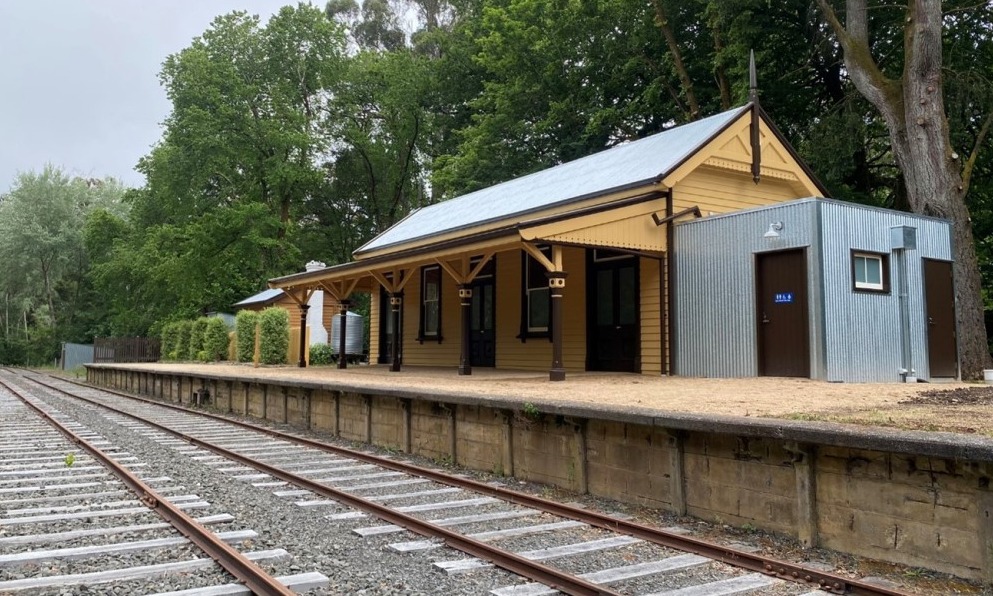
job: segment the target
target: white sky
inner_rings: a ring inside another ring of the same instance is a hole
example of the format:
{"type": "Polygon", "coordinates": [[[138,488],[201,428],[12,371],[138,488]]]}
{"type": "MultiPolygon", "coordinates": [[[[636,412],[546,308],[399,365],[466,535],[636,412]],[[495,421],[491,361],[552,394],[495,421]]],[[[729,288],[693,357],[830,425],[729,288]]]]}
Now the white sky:
{"type": "Polygon", "coordinates": [[[132,168],[161,136],[161,124],[171,108],[157,79],[164,58],[188,46],[192,38],[204,32],[215,16],[240,9],[266,18],[284,5],[297,3],[292,0],[0,0],[0,195],[12,186],[18,172],[38,171],[47,163],[62,167],[72,175],[95,177],[114,176],[130,186],[141,186],[145,179],[132,168]]]}

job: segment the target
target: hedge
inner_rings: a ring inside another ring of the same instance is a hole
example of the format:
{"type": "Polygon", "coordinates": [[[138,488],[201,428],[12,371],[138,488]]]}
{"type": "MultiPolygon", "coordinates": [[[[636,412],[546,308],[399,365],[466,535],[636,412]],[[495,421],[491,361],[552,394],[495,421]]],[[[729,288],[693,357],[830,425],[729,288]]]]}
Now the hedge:
{"type": "Polygon", "coordinates": [[[171,347],[169,351],[171,360],[187,360],[191,333],[193,322],[186,320],[177,323],[177,331],[174,339],[175,343],[171,347]]]}
{"type": "Polygon", "coordinates": [[[199,317],[192,324],[188,347],[187,356],[187,360],[205,360],[204,345],[205,333],[208,322],[208,317],[199,317]]]}
{"type": "Polygon", "coordinates": [[[164,360],[172,360],[173,358],[172,351],[175,345],[177,336],[179,332],[179,326],[178,322],[166,323],[162,330],[161,337],[161,358],[164,360]]]}
{"type": "Polygon", "coordinates": [[[242,310],[237,313],[236,318],[236,334],[237,360],[240,362],[252,362],[254,357],[255,335],[255,331],[259,316],[256,311],[242,310]]]}
{"type": "Polygon", "coordinates": [[[207,320],[204,336],[204,350],[206,353],[206,359],[212,361],[227,360],[229,339],[228,336],[228,329],[223,319],[216,317],[212,317],[207,320]]]}
{"type": "Polygon", "coordinates": [[[309,362],[312,365],[325,365],[330,363],[334,352],[331,346],[327,344],[315,344],[310,347],[309,362]]]}
{"type": "Polygon", "coordinates": [[[287,354],[290,336],[289,325],[289,314],[286,309],[278,307],[271,307],[262,311],[259,316],[261,363],[266,364],[285,364],[287,360],[287,354]]]}

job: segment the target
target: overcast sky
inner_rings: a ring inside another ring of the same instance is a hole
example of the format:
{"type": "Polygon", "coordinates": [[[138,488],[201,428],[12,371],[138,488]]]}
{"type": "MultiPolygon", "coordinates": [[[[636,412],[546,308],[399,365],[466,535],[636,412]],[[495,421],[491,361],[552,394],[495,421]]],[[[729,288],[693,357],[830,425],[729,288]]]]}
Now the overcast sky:
{"type": "Polygon", "coordinates": [[[114,176],[130,186],[140,186],[145,179],[133,169],[137,162],[161,136],[160,124],[171,109],[157,78],[164,57],[187,47],[193,38],[205,31],[215,16],[240,9],[266,18],[292,0],[0,0],[0,194],[9,190],[18,172],[38,171],[47,163],[63,167],[69,174],[90,177],[114,176]]]}

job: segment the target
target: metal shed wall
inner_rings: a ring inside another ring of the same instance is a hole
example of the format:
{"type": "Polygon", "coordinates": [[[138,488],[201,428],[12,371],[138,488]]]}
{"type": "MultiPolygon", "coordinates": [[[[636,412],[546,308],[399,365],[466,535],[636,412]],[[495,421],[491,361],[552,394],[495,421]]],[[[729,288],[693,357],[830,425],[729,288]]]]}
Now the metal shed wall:
{"type": "Polygon", "coordinates": [[[823,307],[826,321],[824,337],[829,381],[866,382],[900,382],[901,348],[897,253],[891,251],[890,228],[894,226],[910,226],[917,229],[917,249],[906,251],[912,364],[919,378],[929,378],[922,258],[951,261],[950,228],[946,221],[892,211],[830,201],[820,201],[820,208],[823,233],[823,307]],[[852,249],[889,254],[891,290],[885,294],[852,291],[851,253],[852,249]]]}
{"type": "Polygon", "coordinates": [[[63,342],[60,363],[60,369],[65,370],[72,370],[79,366],[94,362],[94,346],[91,344],[80,344],[63,342]]]}
{"type": "Polygon", "coordinates": [[[810,308],[811,374],[815,379],[825,377],[819,309],[814,306],[820,303],[819,285],[812,282],[820,276],[816,218],[816,199],[804,199],[774,206],[736,212],[682,223],[675,226],[675,374],[708,377],[744,377],[757,375],[757,333],[755,311],[755,253],[798,248],[806,248],[810,308]],[[778,238],[764,238],[771,222],[784,222],[778,238]]]}
{"type": "Polygon", "coordinates": [[[756,254],[798,248],[806,249],[809,304],[811,378],[847,382],[891,382],[900,381],[901,347],[897,259],[890,246],[890,227],[904,225],[917,228],[917,249],[907,251],[912,366],[920,378],[929,378],[922,258],[951,261],[950,224],[941,220],[825,199],[805,199],[779,205],[737,212],[678,224],[675,228],[675,373],[688,376],[721,377],[755,376],[758,372],[755,281],[756,254]],[[856,292],[852,288],[852,249],[889,254],[891,289],[887,294],[856,292]],[[764,238],[771,222],[783,222],[778,238],[764,238]]]}

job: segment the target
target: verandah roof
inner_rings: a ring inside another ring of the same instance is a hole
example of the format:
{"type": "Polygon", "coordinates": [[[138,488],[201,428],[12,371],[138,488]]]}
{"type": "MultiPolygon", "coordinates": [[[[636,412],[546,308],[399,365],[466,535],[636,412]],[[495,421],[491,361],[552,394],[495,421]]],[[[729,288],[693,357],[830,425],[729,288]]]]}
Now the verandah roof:
{"type": "Polygon", "coordinates": [[[237,308],[241,308],[249,306],[267,304],[275,301],[284,295],[284,291],[280,289],[266,289],[254,295],[244,299],[234,304],[233,307],[237,308]]]}

